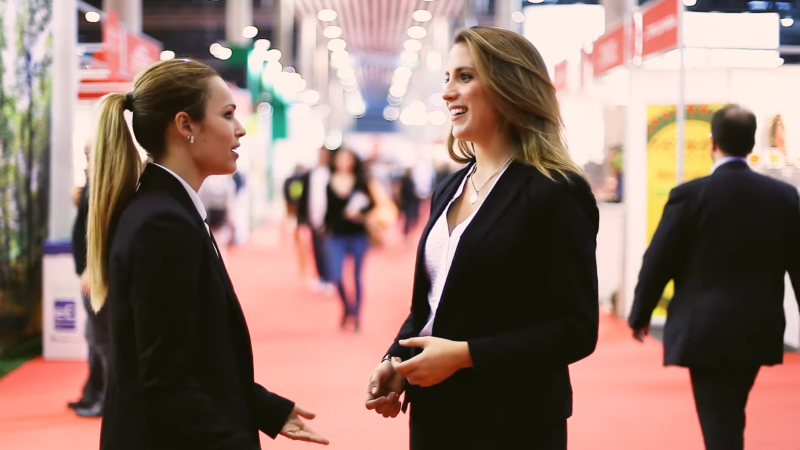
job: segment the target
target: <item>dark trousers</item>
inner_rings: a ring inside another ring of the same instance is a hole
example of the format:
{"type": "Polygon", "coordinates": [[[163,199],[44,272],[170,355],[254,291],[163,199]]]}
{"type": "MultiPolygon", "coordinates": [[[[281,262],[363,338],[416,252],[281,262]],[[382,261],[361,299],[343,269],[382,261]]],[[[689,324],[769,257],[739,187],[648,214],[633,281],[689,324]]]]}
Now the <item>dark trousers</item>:
{"type": "Polygon", "coordinates": [[[479,430],[475,427],[470,427],[463,424],[454,424],[449,426],[440,422],[441,419],[434,419],[422,418],[418,413],[415,417],[412,403],[412,409],[410,421],[410,450],[443,450],[447,449],[470,450],[567,450],[567,420],[531,423],[528,428],[513,430],[479,430]]]}
{"type": "Polygon", "coordinates": [[[753,386],[760,367],[707,368],[691,367],[690,373],[696,406],[703,434],[706,450],[740,450],[744,449],[745,409],[750,391],[753,386]]]}
{"type": "Polygon", "coordinates": [[[342,302],[344,314],[359,319],[362,301],[362,281],[363,263],[370,243],[366,234],[347,235],[335,234],[328,239],[328,256],[330,281],[336,285],[342,302]],[[347,254],[353,257],[353,262],[355,297],[353,301],[349,301],[343,284],[343,267],[347,254]]]}
{"type": "Polygon", "coordinates": [[[109,338],[108,321],[105,307],[97,315],[93,310],[88,296],[84,296],[84,304],[87,314],[85,334],[88,346],[89,375],[84,385],[81,399],[83,404],[93,404],[104,401],[108,375],[108,356],[109,338]]]}
{"type": "Polygon", "coordinates": [[[320,282],[330,282],[329,265],[327,251],[326,237],[323,233],[312,229],[312,249],[316,268],[320,282]]]}

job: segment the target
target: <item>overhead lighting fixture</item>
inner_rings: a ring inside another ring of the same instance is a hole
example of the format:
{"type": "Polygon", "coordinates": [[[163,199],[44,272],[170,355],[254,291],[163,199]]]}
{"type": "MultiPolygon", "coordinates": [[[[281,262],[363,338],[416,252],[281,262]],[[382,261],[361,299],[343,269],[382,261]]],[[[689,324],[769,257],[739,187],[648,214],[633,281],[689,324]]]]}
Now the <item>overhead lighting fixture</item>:
{"type": "Polygon", "coordinates": [[[396,97],[390,94],[387,97],[387,101],[390,105],[397,106],[401,104],[404,98],[400,97],[396,97]]]}
{"type": "Polygon", "coordinates": [[[95,11],[88,11],[90,12],[86,12],[85,17],[86,21],[92,23],[96,23],[100,21],[101,17],[99,13],[95,11]]]}
{"type": "Polygon", "coordinates": [[[315,116],[320,119],[324,119],[328,117],[330,114],[330,107],[325,104],[321,104],[314,107],[313,110],[315,116]]]}
{"type": "Polygon", "coordinates": [[[350,67],[343,67],[337,70],[337,77],[342,80],[352,79],[355,75],[355,70],[350,67]]]}
{"type": "Polygon", "coordinates": [[[392,105],[385,107],[383,111],[383,117],[388,121],[394,121],[398,119],[400,115],[400,110],[395,106],[390,106],[392,105]]]}
{"type": "Polygon", "coordinates": [[[697,0],[683,0],[683,4],[688,7],[691,7],[696,5],[697,4],[697,0]]]}
{"type": "Polygon", "coordinates": [[[428,119],[431,124],[435,126],[440,126],[446,123],[447,119],[446,115],[442,111],[438,110],[433,110],[428,115],[428,119]]]}
{"type": "Polygon", "coordinates": [[[780,19],[780,22],[783,27],[791,27],[794,23],[794,21],[792,17],[788,17],[788,16],[780,19]]]}
{"type": "Polygon", "coordinates": [[[544,2],[544,0],[528,0],[529,3],[539,4],[544,2]]]}
{"type": "Polygon", "coordinates": [[[401,61],[404,63],[408,64],[412,64],[418,60],[419,56],[417,52],[415,52],[406,50],[402,52],[401,53],[401,61]]]}
{"type": "Polygon", "coordinates": [[[314,90],[308,90],[303,93],[303,102],[307,104],[312,105],[316,104],[320,99],[320,94],[318,91],[314,90]]]}
{"type": "Polygon", "coordinates": [[[266,117],[271,116],[273,112],[273,108],[271,104],[266,102],[261,102],[257,107],[257,113],[259,116],[266,117]]]}
{"type": "Polygon", "coordinates": [[[265,60],[268,62],[276,62],[280,60],[282,56],[282,54],[280,50],[276,49],[271,49],[266,52],[265,56],[265,60]]]}
{"type": "Polygon", "coordinates": [[[319,11],[317,16],[318,20],[325,22],[335,21],[338,16],[337,12],[335,10],[331,9],[324,9],[319,11]]]}
{"type": "Polygon", "coordinates": [[[395,76],[401,77],[407,79],[411,77],[412,76],[412,72],[410,68],[403,66],[402,66],[395,69],[395,76]]]}
{"type": "Polygon", "coordinates": [[[406,86],[400,85],[392,85],[389,91],[392,96],[397,97],[404,97],[407,91],[407,90],[406,86]]]}
{"type": "Polygon", "coordinates": [[[516,23],[520,23],[524,22],[524,15],[523,13],[519,11],[515,11],[512,15],[512,20],[516,23]]]}
{"type": "Polygon", "coordinates": [[[175,58],[175,52],[170,50],[165,50],[160,53],[160,60],[162,61],[171,60],[175,58]]]}
{"type": "Polygon", "coordinates": [[[251,39],[257,36],[259,31],[257,27],[250,25],[245,27],[244,27],[242,31],[242,36],[246,39],[251,39]]]}
{"type": "Polygon", "coordinates": [[[432,14],[429,10],[419,9],[421,10],[416,10],[412,15],[412,17],[415,21],[420,22],[427,22],[431,20],[432,18],[432,14]]]}
{"type": "Polygon", "coordinates": [[[430,101],[434,106],[442,106],[446,103],[442,97],[444,93],[439,92],[431,94],[430,101]]]}
{"type": "Polygon", "coordinates": [[[433,72],[437,72],[441,69],[442,63],[442,58],[441,54],[437,51],[429,51],[427,55],[427,64],[429,71],[433,72]]]}
{"type": "Polygon", "coordinates": [[[332,51],[332,52],[345,50],[347,46],[347,42],[345,40],[338,38],[329,41],[327,46],[328,50],[332,51]]]}
{"type": "Polygon", "coordinates": [[[423,46],[421,42],[415,39],[409,39],[404,42],[404,49],[408,51],[418,52],[421,51],[421,50],[423,46]]]}
{"type": "Polygon", "coordinates": [[[328,26],[323,30],[323,34],[326,38],[331,39],[338,38],[342,35],[343,31],[342,31],[341,27],[335,26],[328,26]]]}
{"type": "Polygon", "coordinates": [[[408,37],[415,39],[424,39],[427,35],[427,30],[421,26],[416,25],[410,27],[407,31],[408,37]]]}
{"type": "Polygon", "coordinates": [[[254,44],[254,48],[258,49],[267,50],[271,47],[271,41],[266,39],[258,39],[260,40],[256,40],[254,44]]]}
{"type": "Polygon", "coordinates": [[[231,57],[233,52],[230,48],[227,48],[218,43],[215,43],[210,46],[210,53],[217,58],[222,60],[226,60],[231,57]]]}
{"type": "Polygon", "coordinates": [[[345,50],[333,51],[330,58],[333,65],[337,68],[348,66],[350,62],[350,54],[345,50]]]}

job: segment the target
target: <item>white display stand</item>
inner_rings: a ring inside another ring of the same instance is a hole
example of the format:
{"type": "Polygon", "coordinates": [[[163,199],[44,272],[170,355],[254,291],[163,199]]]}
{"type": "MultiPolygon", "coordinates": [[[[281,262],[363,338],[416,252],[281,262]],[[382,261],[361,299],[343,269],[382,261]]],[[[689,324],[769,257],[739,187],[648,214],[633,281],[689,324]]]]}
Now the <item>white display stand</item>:
{"type": "Polygon", "coordinates": [[[75,274],[70,242],[49,242],[45,243],[43,262],[43,356],[45,360],[86,360],[88,353],[87,343],[84,336],[87,317],[83,302],[79,278],[75,274]]]}

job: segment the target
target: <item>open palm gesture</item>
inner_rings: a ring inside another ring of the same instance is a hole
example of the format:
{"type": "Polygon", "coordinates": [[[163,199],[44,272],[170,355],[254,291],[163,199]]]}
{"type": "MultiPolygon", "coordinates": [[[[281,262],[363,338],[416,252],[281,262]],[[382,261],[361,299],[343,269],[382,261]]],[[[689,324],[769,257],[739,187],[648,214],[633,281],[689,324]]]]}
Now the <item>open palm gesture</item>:
{"type": "Polygon", "coordinates": [[[280,433],[282,435],[290,439],[300,441],[311,442],[326,445],[330,444],[328,440],[318,434],[307,426],[303,419],[311,420],[315,418],[315,414],[296,406],[290,414],[280,433]]]}

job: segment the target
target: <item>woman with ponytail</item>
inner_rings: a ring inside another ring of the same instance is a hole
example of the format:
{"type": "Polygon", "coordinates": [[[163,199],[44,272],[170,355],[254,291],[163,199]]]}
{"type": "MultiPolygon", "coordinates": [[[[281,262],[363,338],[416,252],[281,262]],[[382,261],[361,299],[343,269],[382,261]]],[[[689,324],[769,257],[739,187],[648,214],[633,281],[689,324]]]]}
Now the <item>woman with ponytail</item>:
{"type": "Polygon", "coordinates": [[[101,438],[102,450],[170,450],[179,449],[208,450],[259,449],[259,429],[274,439],[280,434],[292,439],[328,444],[326,440],[309,429],[301,419],[315,416],[254,382],[252,351],[246,321],[206,220],[206,212],[197,194],[207,176],[232,173],[236,170],[237,148],[245,131],[234,115],[236,106],[228,86],[211,67],[187,59],[158,62],[137,77],[132,93],[110,94],[103,98],[93,157],[88,228],[88,266],[91,272],[91,299],[94,310],[106,308],[110,323],[109,376],[101,438]],[[133,138],[148,154],[148,163],[143,166],[133,138]],[[125,111],[131,111],[133,136],[125,120],[125,111]]]}

